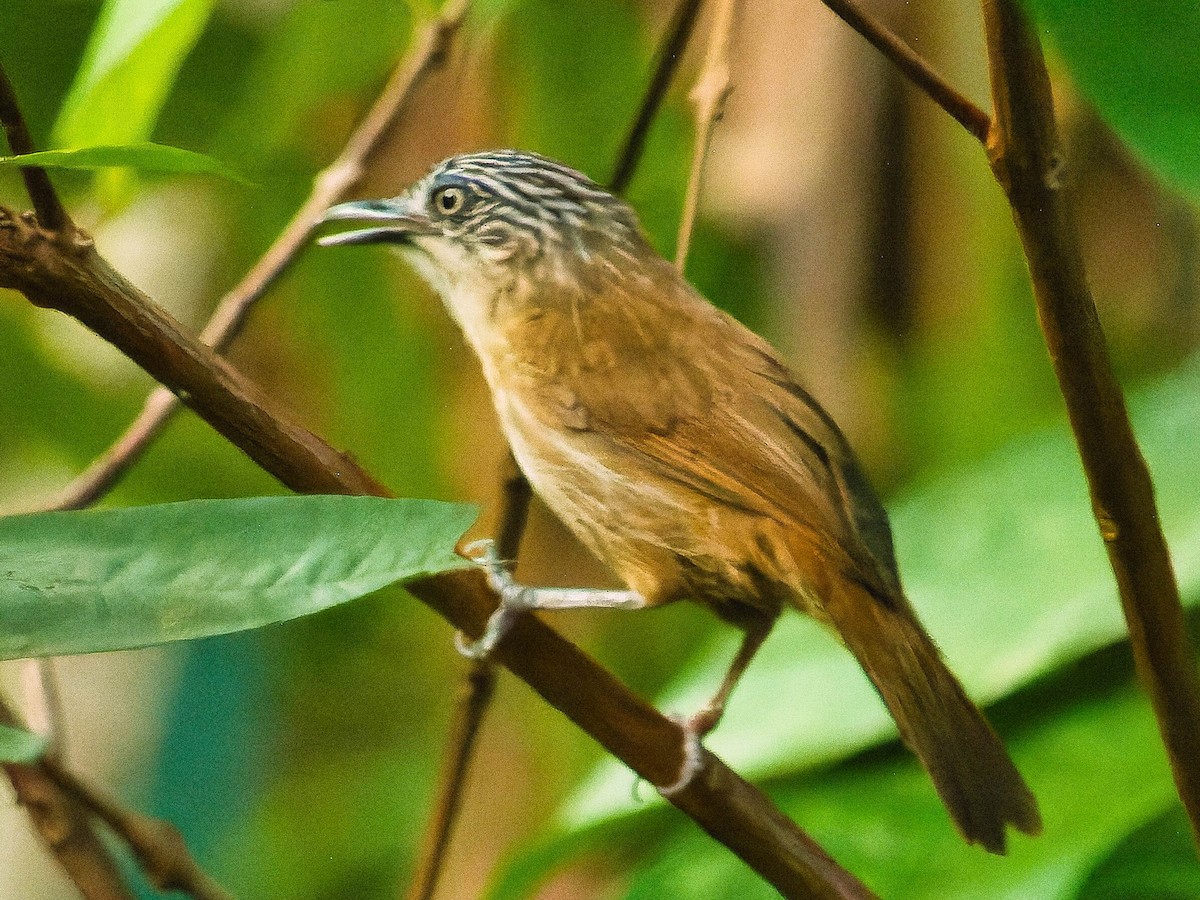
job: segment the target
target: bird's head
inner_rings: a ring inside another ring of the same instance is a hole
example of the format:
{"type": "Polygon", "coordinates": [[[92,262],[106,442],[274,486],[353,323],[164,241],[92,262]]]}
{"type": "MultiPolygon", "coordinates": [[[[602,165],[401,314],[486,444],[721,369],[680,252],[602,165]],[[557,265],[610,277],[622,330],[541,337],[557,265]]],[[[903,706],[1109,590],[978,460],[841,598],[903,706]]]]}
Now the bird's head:
{"type": "Polygon", "coordinates": [[[537,154],[506,150],[454,156],[435,166],[426,176],[395,198],[344,203],[330,208],[323,221],[355,221],[367,226],[321,237],[321,245],[382,243],[396,245],[443,295],[488,284],[508,284],[519,277],[533,280],[581,278],[594,264],[619,270],[632,264],[647,248],[635,212],[625,203],[577,171],[537,154]]]}

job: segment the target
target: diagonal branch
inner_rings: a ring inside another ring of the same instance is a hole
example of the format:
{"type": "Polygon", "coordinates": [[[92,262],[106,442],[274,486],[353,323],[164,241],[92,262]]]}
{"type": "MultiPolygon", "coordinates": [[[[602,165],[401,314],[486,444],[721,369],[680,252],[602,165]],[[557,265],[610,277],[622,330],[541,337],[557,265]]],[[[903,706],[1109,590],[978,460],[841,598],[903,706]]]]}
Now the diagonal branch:
{"type": "Polygon", "coordinates": [[[647,135],[661,105],[686,48],[704,0],[680,0],[656,58],[655,70],[641,105],[624,143],[608,185],[611,192],[618,195],[623,194],[639,163],[647,135]]]}
{"type": "MultiPolygon", "coordinates": [[[[239,333],[253,307],[288,268],[306,244],[325,210],[349,194],[356,186],[399,119],[409,110],[416,88],[446,61],[452,41],[463,25],[471,0],[451,0],[426,28],[396,69],[382,92],[337,159],[315,178],[311,193],[267,251],[233,289],[221,299],[199,338],[223,353],[239,333]]],[[[104,495],[133,466],[179,408],[179,401],[168,391],[159,387],[148,396],[141,412],[121,436],[44,508],[75,509],[86,507],[104,495]]]]}
{"type": "Polygon", "coordinates": [[[1195,836],[1200,839],[1200,698],[1194,653],[1181,606],[1177,583],[1157,512],[1151,478],[1132,430],[1122,393],[1110,365],[1095,305],[1086,281],[1077,232],[1063,195],[1064,161],[1055,123],[1050,84],[1038,39],[1013,0],[984,0],[983,7],[996,119],[988,149],[993,171],[1008,196],[1029,266],[1040,323],[1065,403],[1090,489],[1094,513],[1115,574],[1139,674],[1149,693],[1180,795],[1189,814],[1195,836]]]}
{"type": "MultiPolygon", "coordinates": [[[[52,231],[66,230],[72,224],[45,170],[40,167],[26,166],[21,169],[27,192],[42,226],[52,231]]],[[[17,155],[32,152],[35,148],[31,139],[14,90],[4,69],[0,65],[0,123],[3,127],[11,153],[17,155]]]]}
{"type": "MultiPolygon", "coordinates": [[[[17,802],[27,810],[33,828],[69,878],[87,900],[134,900],[134,894],[112,856],[93,828],[85,807],[78,799],[58,785],[42,764],[24,764],[8,763],[1,766],[13,789],[17,802]]],[[[0,723],[14,727],[21,727],[21,721],[4,700],[0,697],[0,723]]]]}
{"type": "Polygon", "coordinates": [[[957,121],[982,144],[986,144],[991,124],[989,115],[958,91],[904,41],[881,22],[861,8],[855,0],[821,0],[827,7],[841,18],[899,68],[901,72],[957,121]]]}
{"type": "Polygon", "coordinates": [[[696,122],[696,139],[677,237],[675,265],[680,274],[684,271],[697,213],[704,167],[715,126],[723,114],[725,103],[732,88],[730,69],[729,50],[734,24],[740,5],[739,0],[719,0],[711,27],[710,37],[702,70],[691,93],[696,122]]]}
{"type": "Polygon", "coordinates": [[[65,769],[54,759],[46,758],[40,767],[59,787],[101,819],[130,846],[145,874],[158,889],[164,891],[178,891],[196,900],[232,900],[231,896],[200,868],[188,850],[179,831],[170,823],[129,811],[65,769]]]}
{"type": "MultiPolygon", "coordinates": [[[[60,310],[77,318],[175,392],[181,400],[264,469],[295,491],[387,495],[388,491],[348,457],[330,447],[274,405],[264,393],[183,329],[88,247],[65,252],[33,224],[7,214],[0,221],[0,286],[17,289],[38,306],[60,310]]],[[[685,760],[685,737],[680,727],[631,692],[612,675],[535,617],[521,618],[496,652],[497,659],[648,782],[673,784],[685,760]]],[[[788,897],[868,897],[872,894],[774,806],[767,797],[707,752],[702,775],[668,799],[788,897]]],[[[480,570],[474,569],[411,582],[409,591],[467,634],[478,637],[497,603],[480,570]]]]}
{"type": "Polygon", "coordinates": [[[405,896],[409,900],[430,900],[434,895],[449,845],[450,836],[459,812],[468,770],[476,748],[480,728],[493,696],[497,677],[496,666],[491,660],[473,660],[461,686],[454,722],[445,744],[446,756],[437,791],[434,812],[426,826],[425,845],[421,850],[412,883],[405,896]]]}

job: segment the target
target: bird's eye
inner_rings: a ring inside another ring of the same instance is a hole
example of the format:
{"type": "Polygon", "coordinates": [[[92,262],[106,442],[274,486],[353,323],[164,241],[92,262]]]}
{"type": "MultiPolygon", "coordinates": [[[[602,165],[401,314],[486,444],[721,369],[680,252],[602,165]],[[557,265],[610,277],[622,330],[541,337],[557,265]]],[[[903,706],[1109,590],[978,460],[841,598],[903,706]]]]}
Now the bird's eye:
{"type": "Polygon", "coordinates": [[[465,203],[465,192],[460,188],[451,186],[442,188],[435,193],[432,199],[435,208],[441,213],[447,215],[453,215],[461,211],[465,203]]]}

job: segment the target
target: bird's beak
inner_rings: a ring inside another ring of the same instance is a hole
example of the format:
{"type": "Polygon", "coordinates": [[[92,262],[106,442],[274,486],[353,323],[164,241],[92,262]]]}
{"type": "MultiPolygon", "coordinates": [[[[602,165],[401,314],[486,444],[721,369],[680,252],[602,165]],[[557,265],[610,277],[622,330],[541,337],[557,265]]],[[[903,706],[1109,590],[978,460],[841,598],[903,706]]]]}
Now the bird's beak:
{"type": "Polygon", "coordinates": [[[328,208],[320,224],[336,221],[376,222],[381,224],[371,227],[359,228],[321,237],[317,242],[323,246],[329,246],[380,243],[409,243],[413,235],[434,234],[437,230],[429,218],[413,208],[410,200],[404,196],[393,199],[354,201],[340,204],[328,208]]]}

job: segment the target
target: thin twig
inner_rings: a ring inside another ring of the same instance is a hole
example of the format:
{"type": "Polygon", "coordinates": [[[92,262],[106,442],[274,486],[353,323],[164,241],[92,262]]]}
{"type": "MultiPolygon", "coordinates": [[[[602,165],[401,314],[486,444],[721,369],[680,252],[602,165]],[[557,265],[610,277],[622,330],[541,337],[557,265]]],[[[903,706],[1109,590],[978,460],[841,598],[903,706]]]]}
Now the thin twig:
{"type": "Polygon", "coordinates": [[[44,737],[47,741],[46,754],[55,756],[61,760],[65,755],[66,738],[64,720],[64,712],[59,681],[53,658],[23,659],[21,670],[24,700],[23,708],[29,729],[44,737]]]}
{"type": "Polygon", "coordinates": [[[729,51],[735,19],[740,7],[740,0],[719,0],[715,11],[703,68],[690,95],[696,118],[696,139],[677,237],[675,266],[680,273],[684,271],[697,213],[704,167],[715,126],[723,114],[725,103],[732,87],[730,71],[729,51]]]}
{"type": "Polygon", "coordinates": [[[47,758],[42,767],[58,786],[84,805],[129,845],[150,882],[163,891],[179,891],[196,900],[232,900],[231,895],[202,870],[190,853],[178,829],[168,822],[132,812],[62,767],[57,761],[47,758]]]}
{"type": "Polygon", "coordinates": [[[821,0],[824,4],[888,58],[915,84],[957,121],[982,144],[986,144],[991,123],[989,115],[957,90],[904,41],[881,22],[861,8],[855,0],[821,0]]]}
{"type": "Polygon", "coordinates": [[[532,489],[510,451],[505,462],[505,471],[502,477],[502,498],[498,520],[496,546],[499,557],[509,563],[510,569],[514,569],[519,554],[520,544],[527,522],[529,505],[532,498],[532,489]]]}
{"type": "MultiPolygon", "coordinates": [[[[425,835],[414,871],[414,877],[406,896],[410,900],[425,900],[432,897],[444,866],[450,837],[459,813],[467,775],[477,746],[481,724],[493,698],[498,668],[490,659],[474,660],[465,673],[454,723],[445,741],[443,770],[439,778],[432,812],[425,825],[425,835]]],[[[506,456],[502,481],[502,495],[496,543],[498,553],[514,571],[531,498],[531,488],[510,451],[506,456]]]]}
{"type": "Polygon", "coordinates": [[[1150,695],[1178,791],[1191,820],[1194,835],[1200,842],[1200,684],[1171,560],[1158,516],[1150,474],[1132,431],[1122,391],[1112,371],[1094,302],[1087,284],[1077,230],[1063,196],[1065,163],[1055,124],[1051,88],[1038,38],[1014,0],[984,0],[983,7],[996,125],[987,147],[993,170],[1008,197],[1029,266],[1039,320],[1065,403],[1090,489],[1093,510],[1115,574],[1139,675],[1150,695]]]}
{"type": "MultiPolygon", "coordinates": [[[[232,290],[221,299],[199,338],[223,354],[239,333],[252,308],[287,269],[307,243],[325,210],[353,190],[399,119],[408,111],[417,86],[429,75],[443,65],[452,42],[464,22],[471,0],[451,0],[426,28],[403,60],[399,63],[378,99],[350,138],[338,158],[315,178],[311,193],[267,251],[232,290]]],[[[121,436],[42,509],[77,509],[86,507],[107,493],[140,457],[179,408],[179,401],[168,391],[159,387],[148,396],[141,412],[121,436]]]]}
{"type": "MultiPolygon", "coordinates": [[[[72,223],[45,170],[35,166],[24,166],[21,170],[28,194],[42,226],[51,231],[61,231],[70,227],[72,223]]],[[[4,129],[10,150],[15,155],[33,152],[35,148],[32,142],[13,87],[2,65],[0,65],[0,124],[4,129]]]]}
{"type": "MultiPolygon", "coordinates": [[[[134,900],[134,892],[127,884],[113,857],[94,829],[86,808],[68,792],[59,787],[41,763],[21,764],[10,763],[1,766],[13,788],[17,802],[26,809],[34,829],[67,876],[86,900],[134,900]]],[[[23,727],[23,723],[6,701],[0,696],[0,723],[13,727],[23,727]]]]}
{"type": "MultiPolygon", "coordinates": [[[[387,490],[350,458],[303,428],[227,362],[197,340],[105,262],[92,248],[76,247],[69,252],[35,225],[0,208],[0,286],[20,290],[35,305],[59,310],[78,319],[175,392],[193,410],[282,484],[298,492],[389,495],[387,490]]],[[[659,786],[674,783],[685,760],[686,737],[680,727],[627,689],[621,682],[534,616],[521,617],[494,656],[640,776],[659,786]]],[[[668,798],[787,897],[868,897],[872,894],[779,811],[761,791],[743,780],[712,754],[704,754],[702,774],[668,798]]],[[[498,602],[480,570],[471,568],[410,582],[406,588],[470,637],[478,637],[498,602]]]]}
{"type": "Polygon", "coordinates": [[[640,161],[646,138],[685,51],[704,0],[680,0],[656,57],[655,70],[636,117],[624,142],[608,186],[615,195],[624,193],[640,161]]]}
{"type": "Polygon", "coordinates": [[[440,778],[435,809],[427,824],[424,846],[419,856],[412,884],[406,894],[407,900],[428,900],[433,896],[443,867],[450,836],[459,812],[467,775],[475,750],[482,721],[490,705],[497,678],[497,667],[490,660],[476,660],[471,663],[461,688],[454,724],[446,742],[446,757],[440,778]]]}

